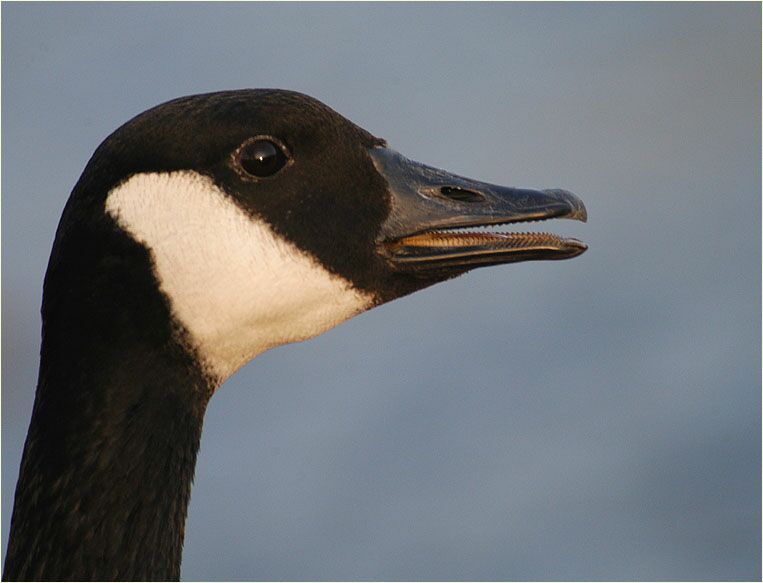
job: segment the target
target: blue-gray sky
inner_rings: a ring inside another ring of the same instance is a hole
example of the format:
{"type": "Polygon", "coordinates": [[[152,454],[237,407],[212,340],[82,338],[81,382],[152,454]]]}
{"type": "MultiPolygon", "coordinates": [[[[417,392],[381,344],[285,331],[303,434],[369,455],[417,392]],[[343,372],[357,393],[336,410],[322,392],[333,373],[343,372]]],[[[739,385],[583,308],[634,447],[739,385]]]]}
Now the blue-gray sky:
{"type": "Polygon", "coordinates": [[[2,545],[4,553],[17,470],[34,395],[37,370],[41,284],[54,231],[65,200],[96,145],[118,125],[150,106],[180,95],[244,87],[282,87],[312,94],[414,159],[487,181],[520,186],[570,188],[587,202],[590,223],[559,222],[552,230],[588,241],[591,250],[573,261],[524,264],[482,270],[371,311],[316,339],[267,352],[238,373],[215,395],[208,410],[189,515],[183,566],[183,579],[525,579],[758,579],[760,575],[760,321],[760,4],[738,4],[30,4],[2,5],[2,545]]]}

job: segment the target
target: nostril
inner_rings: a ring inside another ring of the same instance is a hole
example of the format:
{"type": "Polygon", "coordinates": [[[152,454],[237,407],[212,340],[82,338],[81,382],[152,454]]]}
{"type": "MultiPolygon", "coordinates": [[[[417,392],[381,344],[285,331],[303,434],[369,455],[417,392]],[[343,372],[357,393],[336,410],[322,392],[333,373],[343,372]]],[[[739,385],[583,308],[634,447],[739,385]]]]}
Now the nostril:
{"type": "Polygon", "coordinates": [[[447,198],[461,202],[482,202],[486,199],[482,194],[474,191],[457,187],[444,186],[440,188],[440,193],[447,198]]]}

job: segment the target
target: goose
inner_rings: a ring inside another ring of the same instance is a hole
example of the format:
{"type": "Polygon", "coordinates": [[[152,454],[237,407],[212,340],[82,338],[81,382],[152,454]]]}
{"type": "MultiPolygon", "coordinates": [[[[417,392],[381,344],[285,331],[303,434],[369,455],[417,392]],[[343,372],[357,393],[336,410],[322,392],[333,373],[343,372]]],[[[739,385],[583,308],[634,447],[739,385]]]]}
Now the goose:
{"type": "Polygon", "coordinates": [[[585,204],[569,191],[502,187],[458,176],[408,159],[314,98],[284,89],[245,89],[182,97],[147,110],[118,128],[94,152],[64,207],[44,280],[39,381],[18,478],[3,576],[5,580],[179,580],[186,516],[205,409],[216,389],[241,366],[268,349],[311,338],[368,309],[481,267],[521,261],[573,258],[587,250],[581,241],[546,233],[510,233],[472,228],[555,218],[586,220],[585,204]]]}

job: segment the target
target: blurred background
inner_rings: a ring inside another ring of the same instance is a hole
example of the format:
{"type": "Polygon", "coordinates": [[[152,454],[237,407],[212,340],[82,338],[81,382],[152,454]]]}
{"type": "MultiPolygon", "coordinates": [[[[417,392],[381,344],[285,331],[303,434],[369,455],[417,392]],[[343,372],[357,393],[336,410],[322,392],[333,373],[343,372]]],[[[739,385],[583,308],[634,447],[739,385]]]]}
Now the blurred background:
{"type": "Polygon", "coordinates": [[[184,579],[437,580],[745,580],[761,576],[761,378],[760,5],[756,3],[602,4],[181,4],[4,4],[2,8],[2,546],[4,554],[20,457],[33,401],[38,363],[41,285],[60,211],[92,151],[115,127],[149,107],[180,95],[245,87],[285,87],[315,96],[413,159],[486,181],[525,187],[566,187],[583,197],[590,223],[560,222],[548,228],[587,241],[590,251],[573,261],[518,264],[478,271],[365,314],[316,339],[267,352],[234,376],[214,397],[207,414],[190,508],[182,573],[184,579]]]}

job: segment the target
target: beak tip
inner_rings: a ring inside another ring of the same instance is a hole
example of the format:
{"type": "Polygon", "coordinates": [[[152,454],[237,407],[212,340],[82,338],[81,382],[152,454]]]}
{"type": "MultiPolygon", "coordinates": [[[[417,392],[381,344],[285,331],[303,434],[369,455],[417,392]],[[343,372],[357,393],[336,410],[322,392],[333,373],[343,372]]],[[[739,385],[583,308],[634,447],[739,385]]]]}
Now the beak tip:
{"type": "Polygon", "coordinates": [[[563,218],[578,220],[586,224],[588,217],[586,207],[581,199],[573,193],[569,191],[561,189],[546,190],[547,193],[552,193],[557,197],[567,203],[570,207],[570,212],[563,218]]]}

